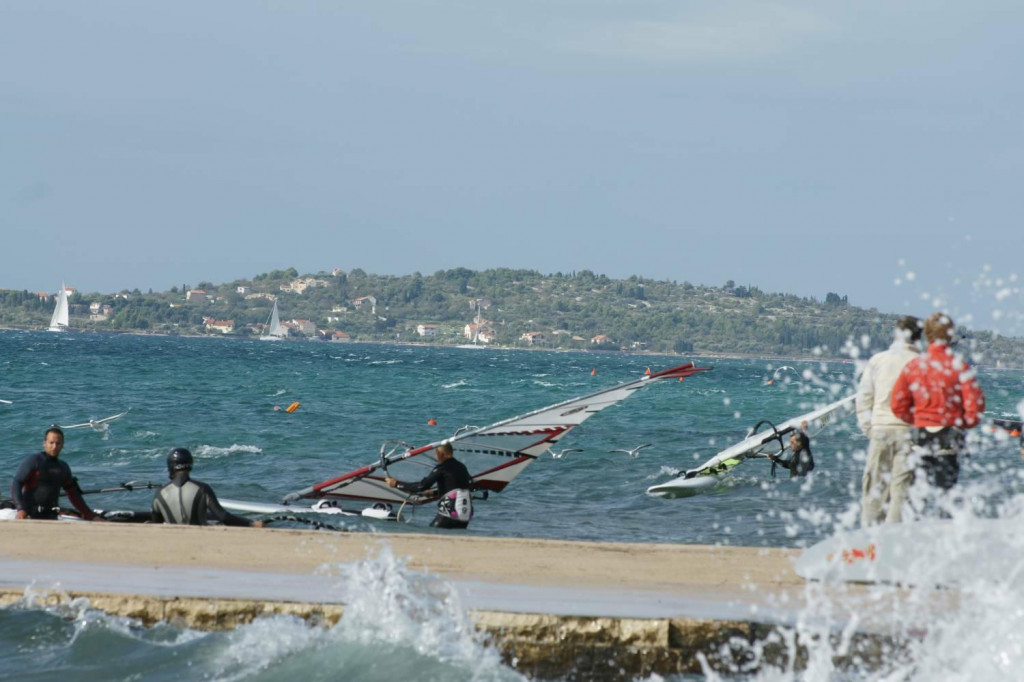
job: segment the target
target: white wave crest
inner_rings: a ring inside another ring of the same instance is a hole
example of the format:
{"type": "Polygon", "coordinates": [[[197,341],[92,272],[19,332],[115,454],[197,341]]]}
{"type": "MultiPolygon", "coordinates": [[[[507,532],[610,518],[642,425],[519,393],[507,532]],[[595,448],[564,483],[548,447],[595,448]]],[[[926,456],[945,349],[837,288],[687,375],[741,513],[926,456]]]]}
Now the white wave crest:
{"type": "Polygon", "coordinates": [[[654,474],[646,476],[644,480],[654,480],[666,476],[675,477],[682,473],[682,469],[675,468],[670,466],[662,465],[659,470],[659,471],[654,474]]]}
{"type": "Polygon", "coordinates": [[[212,663],[215,667],[212,677],[219,680],[230,681],[249,679],[273,666],[285,664],[291,659],[300,659],[322,644],[329,635],[326,631],[311,627],[300,618],[287,616],[276,616],[256,620],[245,626],[238,628],[227,635],[227,646],[212,663]]]}
{"type": "Polygon", "coordinates": [[[354,564],[340,567],[346,606],[343,618],[338,628],[345,639],[366,645],[411,646],[419,653],[446,664],[472,671],[475,679],[524,679],[501,664],[499,652],[485,646],[453,586],[440,578],[408,569],[406,560],[396,558],[390,548],[384,544],[377,556],[354,564]]]}
{"type": "Polygon", "coordinates": [[[193,454],[198,457],[215,458],[235,454],[240,452],[256,454],[262,454],[262,449],[254,445],[233,444],[227,448],[204,444],[198,446],[193,450],[193,454]]]}

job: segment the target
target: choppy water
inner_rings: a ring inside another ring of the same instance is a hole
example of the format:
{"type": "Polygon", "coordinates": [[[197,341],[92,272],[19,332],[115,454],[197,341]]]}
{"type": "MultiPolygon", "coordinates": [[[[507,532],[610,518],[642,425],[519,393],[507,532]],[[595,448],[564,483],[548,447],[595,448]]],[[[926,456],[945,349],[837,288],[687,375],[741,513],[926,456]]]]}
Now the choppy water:
{"type": "MultiPolygon", "coordinates": [[[[196,477],[211,483],[222,497],[275,502],[288,492],[375,460],[382,441],[398,438],[414,444],[429,442],[466,424],[481,425],[613,385],[682,361],[669,357],[306,343],[267,344],[253,341],[0,331],[0,399],[5,438],[0,470],[12,473],[24,455],[40,449],[43,431],[52,423],[78,423],[133,408],[103,434],[87,429],[69,431],[63,455],[86,489],[133,480],[163,481],[165,454],[174,446],[188,446],[197,457],[196,477]],[[302,406],[293,414],[273,410],[296,401],[302,406]]],[[[646,487],[668,479],[739,438],[759,419],[783,420],[853,391],[854,364],[697,359],[715,370],[680,382],[660,382],[587,421],[559,444],[585,451],[535,463],[504,492],[478,504],[471,535],[621,541],[782,546],[809,545],[856,520],[865,442],[849,415],[813,439],[817,471],[806,481],[771,479],[765,462],[749,461],[738,469],[725,490],[686,500],[660,500],[644,495],[646,487]],[[635,459],[607,451],[653,442],[635,459]],[[791,367],[771,386],[765,381],[782,363],[791,367]]],[[[320,679],[399,679],[515,679],[471,634],[460,630],[452,651],[435,652],[436,642],[422,640],[423,623],[403,625],[412,616],[396,604],[390,611],[365,616],[385,624],[374,630],[352,615],[335,629],[315,632],[285,618],[263,621],[230,633],[203,634],[163,627],[146,629],[87,611],[57,614],[40,608],[0,610],[1,675],[51,680],[60,671],[83,679],[177,678],[187,662],[190,679],[320,679]]],[[[962,477],[965,517],[1015,514],[1024,488],[1024,469],[1015,442],[980,431],[962,477]]],[[[999,622],[972,613],[950,623],[947,638],[998,626],[1006,645],[990,655],[1023,665],[1024,637],[1006,627],[1023,619],[1024,599],[1016,592],[1000,601],[999,622]]],[[[981,370],[991,416],[1017,416],[1024,396],[1024,372],[981,370]]],[[[391,558],[367,563],[368,580],[402,584],[411,574],[391,558]]],[[[148,509],[149,492],[90,497],[95,507],[148,509]]],[[[354,523],[352,529],[426,532],[431,513],[422,509],[409,526],[354,523]]],[[[422,598],[438,620],[464,619],[457,606],[431,592],[422,598]]],[[[894,671],[895,679],[923,679],[921,663],[894,671]]],[[[921,657],[948,645],[924,641],[921,657]]],[[[828,679],[832,673],[824,663],[811,678],[828,679]]],[[[772,674],[786,680],[794,675],[783,669],[772,674]]]]}

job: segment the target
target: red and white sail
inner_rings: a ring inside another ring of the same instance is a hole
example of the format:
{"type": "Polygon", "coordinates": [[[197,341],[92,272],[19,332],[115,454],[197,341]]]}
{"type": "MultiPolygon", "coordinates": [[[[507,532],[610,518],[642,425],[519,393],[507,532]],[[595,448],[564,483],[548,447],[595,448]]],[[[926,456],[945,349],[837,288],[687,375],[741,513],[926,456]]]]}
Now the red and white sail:
{"type": "Polygon", "coordinates": [[[408,447],[401,443],[390,452],[383,451],[380,461],[287,495],[284,500],[288,502],[303,498],[337,498],[376,502],[389,502],[418,504],[429,501],[430,497],[416,496],[388,487],[384,479],[388,474],[403,480],[418,480],[424,477],[435,464],[433,449],[445,441],[452,444],[455,458],[467,466],[473,479],[473,489],[500,492],[533,461],[572,429],[593,415],[626,399],[636,391],[653,382],[665,379],[681,379],[712,368],[687,363],[582,397],[576,398],[483,427],[464,427],[449,438],[418,447],[408,447]]]}

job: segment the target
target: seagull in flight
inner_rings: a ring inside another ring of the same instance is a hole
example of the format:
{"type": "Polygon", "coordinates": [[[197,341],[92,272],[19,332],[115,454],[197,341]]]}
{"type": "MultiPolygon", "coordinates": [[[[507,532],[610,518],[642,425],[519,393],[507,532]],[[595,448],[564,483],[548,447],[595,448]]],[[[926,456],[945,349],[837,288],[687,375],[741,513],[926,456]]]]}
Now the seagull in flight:
{"type": "Polygon", "coordinates": [[[97,432],[106,432],[110,422],[114,421],[124,416],[129,412],[131,408],[121,413],[100,419],[91,419],[87,422],[79,424],[63,426],[55,423],[54,426],[64,429],[71,429],[88,427],[97,432]]]}
{"type": "Polygon", "coordinates": [[[567,454],[573,452],[583,452],[583,449],[575,449],[571,448],[569,449],[564,449],[557,452],[549,449],[549,452],[553,458],[557,459],[561,459],[567,454]]]}
{"type": "Polygon", "coordinates": [[[617,449],[609,451],[613,453],[617,452],[621,452],[629,455],[630,459],[634,459],[638,457],[640,450],[654,445],[649,443],[640,445],[632,449],[617,449]]]}

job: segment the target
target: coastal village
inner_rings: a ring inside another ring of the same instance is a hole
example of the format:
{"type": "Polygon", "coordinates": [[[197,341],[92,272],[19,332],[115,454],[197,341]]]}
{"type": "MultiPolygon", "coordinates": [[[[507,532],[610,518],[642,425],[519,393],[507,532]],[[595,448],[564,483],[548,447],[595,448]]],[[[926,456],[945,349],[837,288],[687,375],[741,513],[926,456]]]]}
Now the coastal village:
{"type": "MultiPolygon", "coordinates": [[[[426,275],[381,275],[339,268],[306,275],[290,268],[218,284],[181,285],[164,292],[125,290],[114,293],[85,292],[66,285],[67,327],[78,330],[240,338],[268,338],[336,343],[404,343],[455,346],[592,351],[608,351],[830,359],[846,359],[886,343],[895,314],[854,306],[845,295],[827,291],[821,299],[766,292],[751,284],[740,285],[730,279],[719,287],[644,278],[613,279],[588,271],[544,275],[535,271],[499,269],[476,271],[458,267],[426,275]],[[268,334],[275,311],[280,316],[273,334],[268,334]]],[[[58,292],[30,292],[0,289],[0,327],[39,330],[54,310],[58,292]]],[[[958,333],[971,344],[980,365],[1011,368],[1024,366],[1024,340],[987,330],[962,327],[958,333]]]]}
{"type": "MultiPolygon", "coordinates": [[[[411,321],[394,334],[394,339],[409,342],[464,342],[471,345],[489,346],[499,342],[498,323],[487,317],[495,308],[492,298],[466,296],[466,303],[471,319],[463,324],[451,321],[411,321]]],[[[388,319],[378,312],[378,298],[369,294],[354,297],[323,311],[316,321],[304,318],[281,319],[280,325],[287,339],[348,343],[358,340],[358,335],[343,328],[349,317],[360,313],[381,321],[388,319]]],[[[644,351],[648,344],[638,339],[621,343],[608,333],[578,333],[565,328],[523,330],[511,339],[516,346],[531,348],[571,347],[579,349],[644,351]]],[[[332,287],[333,282],[325,277],[299,276],[277,285],[274,291],[257,291],[252,284],[237,284],[234,288],[235,297],[247,302],[272,304],[285,295],[302,296],[312,289],[332,287]]],[[[81,327],[97,330],[107,329],[119,303],[131,300],[137,293],[122,291],[109,295],[82,294],[82,301],[73,312],[82,315],[81,327]]],[[[180,333],[244,337],[257,337],[267,333],[268,324],[238,321],[219,317],[214,314],[203,314],[199,325],[192,329],[179,329],[180,333]]],[[[200,288],[181,289],[178,299],[166,303],[170,309],[215,310],[231,304],[229,295],[200,288]]],[[[57,292],[32,292],[42,302],[51,306],[58,296],[57,292]]],[[[69,299],[80,293],[74,286],[64,286],[69,299]]],[[[344,276],[344,270],[334,269],[330,277],[344,276]]]]}
{"type": "MultiPolygon", "coordinates": [[[[555,329],[549,331],[533,330],[524,332],[517,338],[525,347],[549,347],[552,339],[564,336],[577,343],[605,349],[642,350],[646,348],[646,343],[634,341],[627,347],[619,347],[610,335],[598,334],[586,338],[565,329],[555,329]]],[[[336,343],[348,343],[354,340],[352,335],[340,328],[322,328],[309,319],[294,318],[280,322],[288,338],[295,340],[319,340],[336,343]]],[[[497,338],[494,322],[485,318],[482,313],[493,306],[490,298],[471,298],[468,305],[477,312],[474,319],[461,327],[461,334],[469,343],[486,345],[494,343],[497,338]]],[[[211,334],[242,336],[257,336],[266,332],[267,324],[238,324],[232,319],[221,319],[207,315],[202,317],[202,331],[211,334]]],[[[327,324],[342,325],[346,315],[359,311],[368,311],[370,315],[377,316],[377,299],[370,294],[348,300],[346,305],[335,305],[323,317],[327,324]]],[[[187,289],[183,301],[168,303],[171,308],[225,304],[228,300],[222,295],[212,295],[202,289],[187,289]]],[[[452,333],[452,324],[421,322],[410,326],[410,330],[418,340],[431,341],[452,333]]],[[[110,320],[115,308],[111,303],[94,300],[88,303],[88,322],[98,328],[110,320]]],[[[311,277],[300,277],[279,286],[279,291],[300,295],[310,288],[330,286],[328,281],[311,277]]],[[[238,285],[235,292],[247,301],[264,300],[272,303],[278,300],[278,294],[252,291],[251,285],[238,285]]],[[[56,293],[34,292],[41,301],[52,303],[57,297],[56,293]]],[[[129,300],[133,294],[123,292],[109,295],[116,299],[129,300]]],[[[69,297],[77,292],[75,288],[68,286],[64,288],[69,297]]]]}

